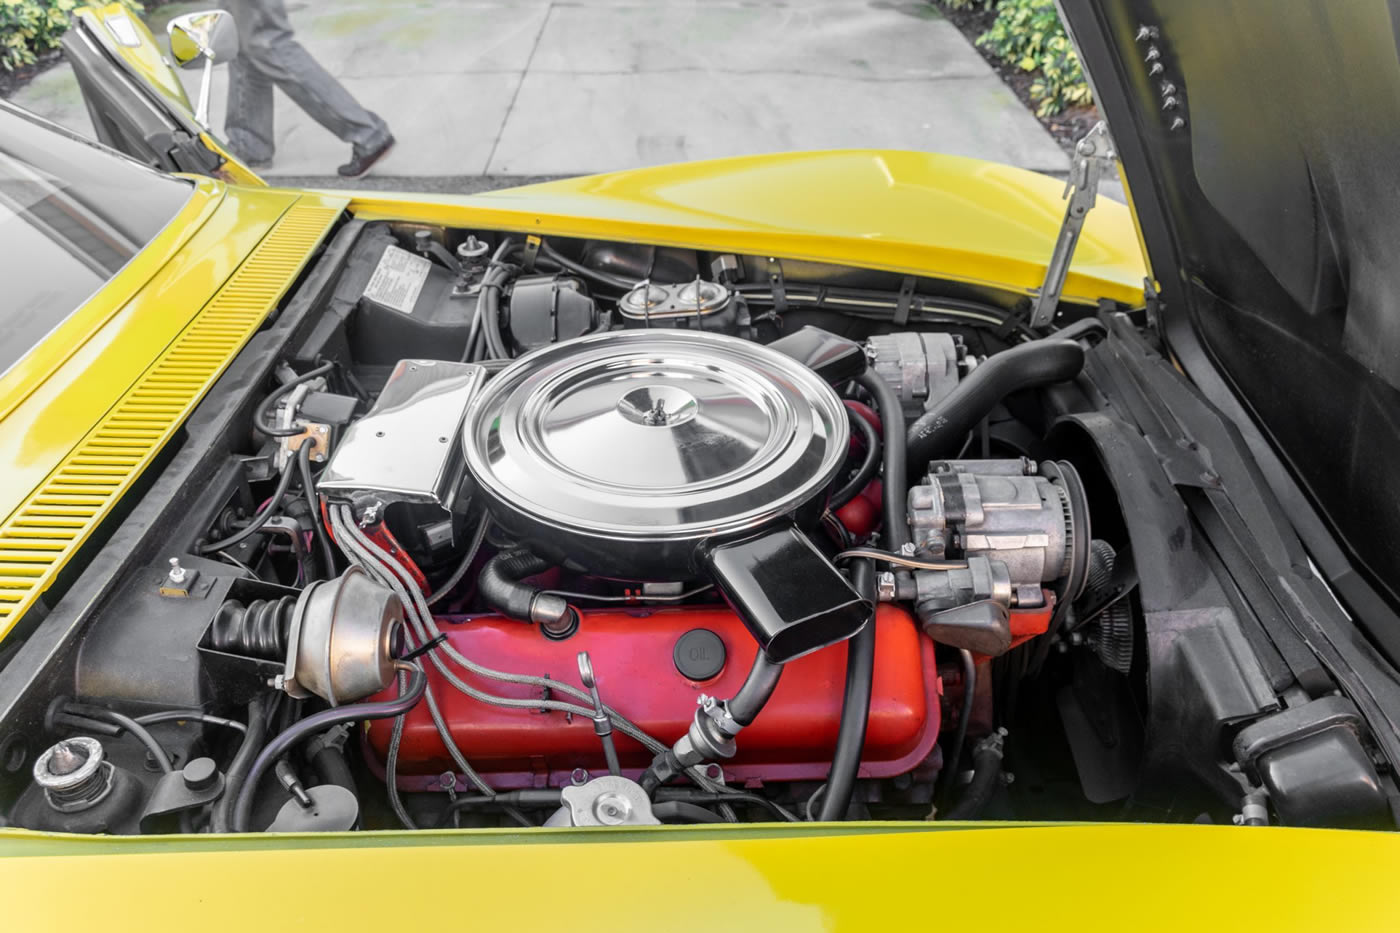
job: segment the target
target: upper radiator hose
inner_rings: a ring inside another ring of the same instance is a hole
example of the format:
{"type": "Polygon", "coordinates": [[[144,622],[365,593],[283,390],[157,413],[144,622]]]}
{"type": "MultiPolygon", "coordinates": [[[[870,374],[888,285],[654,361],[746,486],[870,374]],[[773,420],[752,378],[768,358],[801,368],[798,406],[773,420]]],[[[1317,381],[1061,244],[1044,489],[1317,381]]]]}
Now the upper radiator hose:
{"type": "Polygon", "coordinates": [[[967,433],[1003,399],[1016,390],[1039,387],[1073,379],[1082,369],[1085,357],[1083,348],[1076,342],[1053,337],[1026,343],[991,356],[968,374],[951,393],[909,427],[907,435],[907,455],[910,466],[921,470],[930,461],[955,456],[967,433]]]}

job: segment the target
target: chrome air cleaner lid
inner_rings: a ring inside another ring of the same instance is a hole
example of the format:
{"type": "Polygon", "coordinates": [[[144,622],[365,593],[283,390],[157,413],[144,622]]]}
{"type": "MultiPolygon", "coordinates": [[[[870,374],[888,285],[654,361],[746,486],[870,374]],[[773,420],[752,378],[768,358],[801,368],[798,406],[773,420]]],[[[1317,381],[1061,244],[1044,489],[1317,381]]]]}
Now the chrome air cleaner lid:
{"type": "Polygon", "coordinates": [[[744,531],[793,513],[829,485],[846,455],[849,429],[842,403],[829,385],[795,360],[755,343],[715,334],[665,330],[637,330],[588,336],[541,349],[518,360],[489,381],[469,409],[464,441],[467,466],[492,504],[497,521],[587,566],[666,562],[664,553],[634,553],[621,558],[606,542],[687,542],[744,531]],[[593,549],[606,551],[594,561],[559,536],[585,535],[593,549]]]}

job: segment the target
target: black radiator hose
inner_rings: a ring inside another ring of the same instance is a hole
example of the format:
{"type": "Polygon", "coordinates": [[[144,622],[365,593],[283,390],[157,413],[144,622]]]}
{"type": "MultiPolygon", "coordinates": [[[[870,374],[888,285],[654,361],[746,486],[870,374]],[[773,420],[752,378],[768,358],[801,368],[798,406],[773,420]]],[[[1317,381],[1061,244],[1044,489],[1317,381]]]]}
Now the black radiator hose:
{"type": "Polygon", "coordinates": [[[244,737],[227,770],[224,795],[214,805],[211,820],[211,831],[215,833],[225,833],[231,830],[233,798],[237,796],[257,755],[261,748],[268,728],[268,701],[261,696],[256,696],[248,703],[246,729],[244,737]]]}
{"type": "MultiPolygon", "coordinates": [[[[845,690],[837,740],[818,819],[825,822],[843,818],[849,806],[857,778],[866,732],[873,686],[876,626],[873,616],[862,629],[848,640],[845,690]]],[[[874,606],[876,599],[873,561],[859,560],[852,565],[852,583],[857,592],[874,606]]]]}
{"type": "MultiPolygon", "coordinates": [[[[968,433],[1002,400],[1015,391],[1045,386],[1074,379],[1082,370],[1085,357],[1083,348],[1074,341],[1051,337],[1025,343],[991,356],[961,380],[952,392],[909,427],[907,435],[908,461],[915,468],[921,470],[931,461],[954,456],[968,433]]],[[[887,447],[890,433],[885,431],[887,447]]]]}
{"type": "MultiPolygon", "coordinates": [[[[848,641],[847,666],[843,705],[836,746],[818,819],[826,821],[840,819],[848,809],[857,777],[865,738],[873,685],[876,627],[873,615],[865,626],[848,641]]],[[[907,480],[907,461],[903,410],[898,396],[890,385],[874,373],[866,372],[857,381],[873,395],[880,418],[883,438],[882,531],[888,549],[896,552],[912,539],[906,516],[907,480]]],[[[871,561],[857,561],[852,568],[852,581],[858,593],[875,605],[875,573],[871,561]]]]}
{"type": "Polygon", "coordinates": [[[322,735],[319,742],[313,739],[314,748],[309,750],[308,759],[321,784],[330,784],[340,786],[356,794],[357,787],[352,770],[342,748],[322,735]]]}
{"type": "Polygon", "coordinates": [[[907,470],[908,460],[905,426],[902,405],[893,387],[875,373],[866,371],[857,380],[874,398],[880,419],[883,445],[883,470],[882,481],[883,531],[886,549],[898,553],[902,545],[911,541],[911,536],[906,517],[906,500],[908,491],[907,470]]]}
{"type": "Polygon", "coordinates": [[[973,819],[978,816],[990,799],[1000,781],[1003,763],[1004,729],[980,741],[973,751],[973,777],[957,802],[945,812],[938,814],[940,820],[952,821],[973,819]]]}
{"type": "Polygon", "coordinates": [[[539,623],[546,635],[563,638],[577,627],[577,615],[562,597],[548,593],[540,587],[520,582],[523,578],[541,573],[555,565],[524,548],[499,553],[485,563],[477,579],[478,591],[486,603],[508,617],[539,623]]]}

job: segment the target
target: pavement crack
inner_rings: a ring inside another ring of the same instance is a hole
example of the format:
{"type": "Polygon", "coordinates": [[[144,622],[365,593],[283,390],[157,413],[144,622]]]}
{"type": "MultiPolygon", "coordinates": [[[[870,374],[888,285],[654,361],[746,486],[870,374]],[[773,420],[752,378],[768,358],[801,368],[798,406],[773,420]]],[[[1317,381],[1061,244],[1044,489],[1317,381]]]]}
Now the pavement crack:
{"type": "Polygon", "coordinates": [[[513,92],[483,168],[483,174],[489,173],[502,137],[508,123],[541,41],[555,5],[552,1],[546,8],[529,53],[520,74],[520,79],[513,92]]]}

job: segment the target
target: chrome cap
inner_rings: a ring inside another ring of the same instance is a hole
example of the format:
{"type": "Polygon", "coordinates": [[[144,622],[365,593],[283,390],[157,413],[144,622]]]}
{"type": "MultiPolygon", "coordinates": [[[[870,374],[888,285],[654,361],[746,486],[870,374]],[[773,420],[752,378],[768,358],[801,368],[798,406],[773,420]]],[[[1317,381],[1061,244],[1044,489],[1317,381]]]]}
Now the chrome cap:
{"type": "Polygon", "coordinates": [[[518,360],[487,383],[468,411],[464,442],[467,467],[494,503],[541,525],[580,532],[592,538],[663,541],[710,537],[754,527],[795,510],[830,484],[846,455],[849,427],[840,399],[827,383],[793,359],[755,343],[721,335],[679,331],[641,330],[588,336],[543,348],[518,360]]]}

